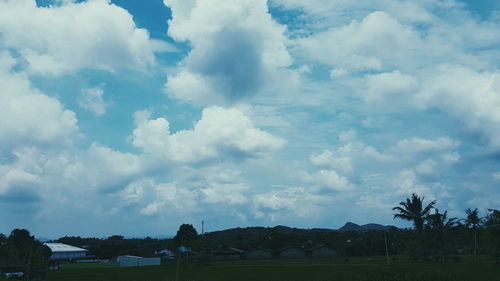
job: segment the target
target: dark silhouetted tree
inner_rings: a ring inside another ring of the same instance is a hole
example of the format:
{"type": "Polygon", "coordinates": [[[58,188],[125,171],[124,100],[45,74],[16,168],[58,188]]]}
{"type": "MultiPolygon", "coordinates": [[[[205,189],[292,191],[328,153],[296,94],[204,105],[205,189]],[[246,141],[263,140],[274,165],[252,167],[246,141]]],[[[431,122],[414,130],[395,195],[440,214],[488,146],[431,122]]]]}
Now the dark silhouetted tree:
{"type": "Polygon", "coordinates": [[[447,211],[440,213],[438,209],[434,209],[434,213],[430,214],[426,217],[426,225],[425,225],[428,230],[426,234],[427,240],[430,245],[430,251],[434,258],[434,259],[442,261],[449,261],[452,253],[456,250],[452,242],[451,233],[457,224],[457,218],[448,218],[447,211]]]}
{"type": "Polygon", "coordinates": [[[11,233],[6,242],[9,254],[9,258],[22,262],[26,275],[27,279],[34,277],[39,277],[43,275],[47,268],[49,259],[51,255],[51,250],[40,242],[36,240],[34,236],[31,236],[28,230],[24,229],[14,229],[11,233]]]}
{"type": "Polygon", "coordinates": [[[486,218],[485,223],[486,230],[488,234],[491,252],[497,264],[499,263],[500,255],[500,211],[495,209],[488,209],[489,213],[486,218]]]}
{"type": "Polygon", "coordinates": [[[430,229],[439,230],[450,230],[457,222],[457,218],[448,218],[447,215],[447,211],[443,212],[445,213],[440,213],[438,209],[433,209],[436,211],[432,214],[430,214],[426,217],[427,225],[430,229]]]}
{"type": "Polygon", "coordinates": [[[198,238],[198,234],[195,228],[190,224],[181,224],[179,228],[174,239],[175,240],[177,245],[180,246],[188,246],[188,247],[192,246],[193,242],[198,238]]]}
{"type": "Polygon", "coordinates": [[[467,228],[472,229],[474,238],[473,255],[473,261],[477,263],[477,242],[478,230],[481,226],[483,222],[483,219],[479,217],[478,209],[476,208],[472,210],[468,208],[466,211],[467,218],[465,219],[465,223],[467,227],[467,228]]]}
{"type": "Polygon", "coordinates": [[[394,214],[394,218],[397,218],[413,222],[415,228],[420,235],[423,232],[424,222],[427,216],[429,215],[435,204],[435,201],[433,201],[424,207],[423,206],[424,197],[421,198],[414,193],[408,198],[404,201],[400,202],[399,205],[393,208],[393,210],[398,212],[394,214]]]}
{"type": "MultiPolygon", "coordinates": [[[[426,257],[423,240],[424,221],[430,213],[434,206],[435,201],[433,201],[424,207],[424,197],[420,197],[413,193],[410,198],[408,198],[404,201],[400,202],[399,205],[393,208],[393,211],[396,211],[393,218],[397,218],[413,222],[413,224],[417,232],[421,252],[424,258],[426,257]]],[[[419,258],[420,254],[417,252],[414,256],[419,258]]]]}

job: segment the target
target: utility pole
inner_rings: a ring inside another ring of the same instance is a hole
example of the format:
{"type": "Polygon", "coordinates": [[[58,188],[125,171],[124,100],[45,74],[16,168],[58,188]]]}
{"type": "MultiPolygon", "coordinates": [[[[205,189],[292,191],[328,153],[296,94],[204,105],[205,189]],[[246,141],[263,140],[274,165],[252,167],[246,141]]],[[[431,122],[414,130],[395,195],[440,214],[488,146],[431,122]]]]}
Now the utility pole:
{"type": "Polygon", "coordinates": [[[183,241],[183,237],[181,235],[180,238],[180,242],[178,246],[177,247],[177,265],[175,275],[175,281],[178,281],[178,276],[179,268],[181,260],[181,250],[180,250],[182,246],[183,241]]]}
{"type": "Polygon", "coordinates": [[[475,227],[474,232],[474,251],[473,262],[476,263],[477,263],[477,230],[475,227]]]}
{"type": "Polygon", "coordinates": [[[204,236],[204,220],[202,220],[202,236],[204,236]]]}
{"type": "Polygon", "coordinates": [[[388,246],[387,239],[386,230],[384,230],[384,234],[385,246],[386,253],[387,265],[389,265],[389,261],[388,246]]]}
{"type": "Polygon", "coordinates": [[[29,281],[30,279],[32,263],[33,246],[33,242],[31,242],[31,245],[29,251],[28,262],[26,276],[26,280],[29,281]]]}

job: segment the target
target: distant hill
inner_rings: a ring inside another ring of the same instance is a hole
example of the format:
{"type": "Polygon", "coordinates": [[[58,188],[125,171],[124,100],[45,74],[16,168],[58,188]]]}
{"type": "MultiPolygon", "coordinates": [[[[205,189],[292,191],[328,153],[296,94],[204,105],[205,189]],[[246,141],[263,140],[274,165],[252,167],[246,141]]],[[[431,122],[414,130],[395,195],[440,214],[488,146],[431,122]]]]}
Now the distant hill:
{"type": "Polygon", "coordinates": [[[385,230],[387,231],[391,229],[396,227],[392,225],[386,225],[386,226],[378,224],[371,223],[369,224],[362,225],[362,228],[368,230],[385,230]]]}
{"type": "Polygon", "coordinates": [[[309,230],[312,232],[332,232],[339,231],[335,229],[321,228],[313,228],[309,230]]]}
{"type": "Polygon", "coordinates": [[[395,226],[389,225],[385,226],[383,225],[372,223],[367,224],[363,225],[359,225],[351,222],[347,222],[344,226],[339,229],[338,231],[344,232],[349,231],[354,231],[361,232],[373,230],[383,231],[384,230],[389,230],[395,226]]]}
{"type": "Polygon", "coordinates": [[[209,236],[231,236],[235,234],[252,233],[268,233],[269,231],[283,233],[306,233],[329,232],[334,232],[341,231],[339,232],[352,231],[364,231],[377,230],[381,231],[384,230],[388,230],[396,226],[388,225],[384,225],[372,223],[361,225],[351,222],[347,222],[344,226],[338,229],[322,228],[314,228],[308,229],[296,228],[280,225],[273,227],[256,227],[234,228],[210,232],[205,233],[205,235],[209,236]]]}
{"type": "Polygon", "coordinates": [[[373,230],[377,231],[388,230],[394,226],[386,226],[372,223],[363,225],[359,225],[348,221],[341,229],[318,228],[306,229],[296,228],[280,225],[273,227],[255,227],[235,228],[210,232],[205,233],[204,236],[209,246],[213,248],[235,247],[241,249],[248,249],[262,247],[273,249],[278,249],[282,247],[293,245],[297,246],[334,243],[336,245],[345,241],[345,236],[341,235],[348,231],[361,232],[365,233],[373,230]]]}

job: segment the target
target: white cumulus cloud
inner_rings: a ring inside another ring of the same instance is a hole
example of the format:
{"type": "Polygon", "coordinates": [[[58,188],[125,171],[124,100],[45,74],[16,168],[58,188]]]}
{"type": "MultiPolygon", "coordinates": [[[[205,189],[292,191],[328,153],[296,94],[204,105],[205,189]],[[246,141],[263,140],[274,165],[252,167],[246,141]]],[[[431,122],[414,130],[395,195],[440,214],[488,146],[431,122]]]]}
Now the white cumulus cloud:
{"type": "Polygon", "coordinates": [[[304,174],[304,181],[311,184],[318,186],[319,189],[325,190],[344,191],[349,190],[353,188],[352,184],[348,180],[348,179],[342,176],[339,176],[335,170],[329,170],[323,169],[313,174],[304,174]]]}
{"type": "Polygon", "coordinates": [[[107,105],[103,98],[104,92],[103,88],[85,88],[87,89],[82,89],[81,94],[78,100],[79,106],[90,111],[96,115],[96,116],[100,116],[106,113],[106,109],[107,105]]]}
{"type": "Polygon", "coordinates": [[[0,33],[2,37],[1,43],[10,48],[16,49],[27,62],[29,73],[45,75],[58,75],[76,72],[81,69],[100,69],[108,71],[114,71],[120,69],[142,69],[155,64],[155,53],[174,49],[165,42],[151,39],[147,30],[137,27],[131,15],[124,9],[111,3],[107,0],[94,0],[75,3],[71,1],[62,1],[66,4],[46,7],[38,7],[35,0],[0,0],[0,33]]]}
{"type": "Polygon", "coordinates": [[[478,71],[469,67],[459,66],[441,66],[430,73],[424,81],[424,85],[415,97],[415,102],[419,107],[428,108],[436,107],[441,109],[457,120],[464,123],[467,128],[482,135],[487,142],[494,148],[500,148],[500,132],[498,128],[500,125],[500,93],[500,73],[497,71],[478,71]]]}
{"type": "Polygon", "coordinates": [[[404,139],[400,141],[392,148],[402,155],[412,155],[420,153],[433,153],[444,152],[448,150],[452,150],[457,148],[460,143],[448,137],[441,137],[434,139],[428,139],[424,138],[414,137],[415,138],[404,139]]]}
{"type": "Polygon", "coordinates": [[[379,74],[369,75],[365,76],[366,87],[362,95],[367,102],[375,102],[387,98],[393,104],[395,99],[407,99],[407,95],[413,93],[416,89],[418,84],[415,78],[409,75],[404,74],[398,71],[393,71],[379,74]]]}
{"type": "Polygon", "coordinates": [[[217,159],[242,159],[263,157],[286,144],[284,140],[255,127],[251,120],[241,112],[236,109],[227,109],[219,107],[210,107],[203,110],[201,119],[195,124],[193,130],[183,130],[172,134],[169,129],[169,122],[164,118],[149,119],[148,112],[142,112],[136,113],[136,122],[137,126],[133,133],[133,144],[147,152],[160,154],[173,161],[185,163],[197,163],[217,159]]]}
{"type": "Polygon", "coordinates": [[[348,25],[333,28],[329,30],[314,34],[305,38],[298,39],[297,42],[307,56],[322,63],[334,66],[341,69],[354,71],[375,70],[381,70],[385,68],[390,68],[399,65],[406,65],[405,59],[409,56],[418,53],[421,41],[418,35],[413,29],[402,24],[396,19],[386,12],[379,11],[368,14],[361,22],[354,20],[348,25]]]}
{"type": "Polygon", "coordinates": [[[257,217],[262,217],[269,216],[272,221],[283,215],[283,211],[286,217],[288,212],[292,212],[293,216],[303,217],[309,217],[316,215],[321,206],[328,202],[328,198],[309,192],[304,187],[287,187],[285,188],[271,191],[259,194],[253,197],[253,201],[254,215],[257,217]]]}
{"type": "Polygon", "coordinates": [[[0,53],[0,100],[0,145],[5,148],[18,145],[27,144],[58,144],[65,143],[72,139],[78,131],[77,120],[73,111],[67,110],[57,99],[48,96],[33,88],[27,76],[22,73],[12,72],[11,68],[15,65],[16,61],[11,56],[4,52],[0,53]]]}

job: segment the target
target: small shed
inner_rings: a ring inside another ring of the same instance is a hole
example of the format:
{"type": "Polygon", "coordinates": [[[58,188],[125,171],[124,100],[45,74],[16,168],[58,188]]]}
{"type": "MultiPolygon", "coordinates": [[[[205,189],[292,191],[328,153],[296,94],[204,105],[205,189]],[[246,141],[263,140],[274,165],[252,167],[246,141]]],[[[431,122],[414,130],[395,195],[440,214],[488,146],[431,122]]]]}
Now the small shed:
{"type": "Polygon", "coordinates": [[[307,256],[306,255],[305,251],[301,248],[293,246],[289,246],[278,250],[279,256],[281,258],[304,258],[307,256]]]}
{"type": "Polygon", "coordinates": [[[269,249],[261,248],[257,248],[255,249],[251,249],[246,251],[245,253],[245,257],[248,259],[271,259],[273,256],[273,251],[269,249]]]}
{"type": "Polygon", "coordinates": [[[162,260],[158,257],[147,258],[135,256],[127,255],[125,256],[121,256],[117,257],[117,261],[121,267],[142,266],[151,266],[160,265],[161,261],[162,260]]]}
{"type": "Polygon", "coordinates": [[[68,245],[61,243],[44,243],[44,245],[50,248],[52,252],[52,254],[50,258],[50,260],[74,260],[86,258],[88,250],[69,245],[68,245]]]}
{"type": "Polygon", "coordinates": [[[324,245],[318,245],[307,250],[307,253],[309,257],[314,258],[330,258],[335,257],[337,256],[337,252],[333,249],[324,245]]]}

